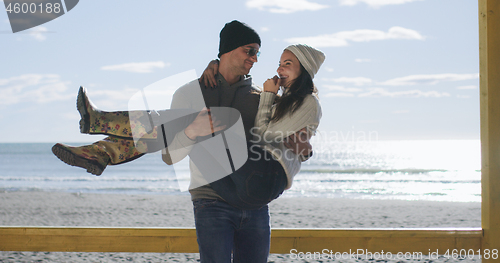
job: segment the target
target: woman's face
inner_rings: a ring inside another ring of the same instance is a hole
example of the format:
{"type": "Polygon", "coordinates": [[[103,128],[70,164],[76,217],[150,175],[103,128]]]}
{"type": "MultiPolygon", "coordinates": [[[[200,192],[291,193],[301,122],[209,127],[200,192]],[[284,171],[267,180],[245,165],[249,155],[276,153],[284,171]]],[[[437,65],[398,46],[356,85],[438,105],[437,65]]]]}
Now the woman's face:
{"type": "Polygon", "coordinates": [[[291,51],[285,50],[282,54],[277,72],[280,78],[279,82],[280,86],[289,87],[292,83],[301,73],[300,63],[295,55],[291,51]]]}

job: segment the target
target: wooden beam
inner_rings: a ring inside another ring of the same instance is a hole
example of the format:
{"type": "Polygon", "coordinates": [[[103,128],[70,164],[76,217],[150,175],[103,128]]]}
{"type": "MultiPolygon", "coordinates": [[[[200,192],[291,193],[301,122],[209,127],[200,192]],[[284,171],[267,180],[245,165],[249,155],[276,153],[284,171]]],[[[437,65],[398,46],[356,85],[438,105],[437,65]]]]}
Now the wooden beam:
{"type": "Polygon", "coordinates": [[[198,253],[198,248],[196,238],[196,234],[194,229],[173,228],[168,229],[160,228],[109,228],[87,227],[0,227],[0,251],[54,251],[75,252],[79,251],[84,252],[169,252],[198,253]]]}
{"type": "MultiPolygon", "coordinates": [[[[480,116],[481,124],[482,182],[482,227],[484,230],[484,235],[482,249],[500,249],[500,1],[496,0],[479,0],[479,27],[480,69],[480,116]]],[[[499,259],[486,259],[482,262],[495,262],[499,259]]]]}
{"type": "MultiPolygon", "coordinates": [[[[443,254],[448,250],[472,249],[476,251],[481,248],[482,229],[474,229],[272,229],[271,253],[289,254],[293,248],[295,252],[317,252],[322,253],[325,248],[330,252],[353,253],[359,250],[373,252],[389,252],[393,253],[420,252],[425,255],[438,250],[443,254]]],[[[55,227],[0,227],[0,251],[60,251],[71,252],[147,252],[194,253],[198,252],[195,229],[171,228],[129,228],[55,227]]]]}

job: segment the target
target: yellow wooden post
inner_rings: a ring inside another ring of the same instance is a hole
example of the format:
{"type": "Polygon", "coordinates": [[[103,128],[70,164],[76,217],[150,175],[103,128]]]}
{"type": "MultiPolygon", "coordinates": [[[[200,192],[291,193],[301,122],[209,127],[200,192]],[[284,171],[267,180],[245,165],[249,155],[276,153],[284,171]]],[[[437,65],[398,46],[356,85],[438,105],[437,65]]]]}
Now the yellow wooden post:
{"type": "MultiPolygon", "coordinates": [[[[494,249],[500,250],[500,1],[496,0],[479,0],[479,26],[480,72],[481,136],[482,158],[482,225],[483,231],[482,248],[484,252],[487,248],[490,251],[494,249]]],[[[498,262],[500,259],[494,259],[490,257],[490,259],[484,258],[482,262],[498,262]]]]}

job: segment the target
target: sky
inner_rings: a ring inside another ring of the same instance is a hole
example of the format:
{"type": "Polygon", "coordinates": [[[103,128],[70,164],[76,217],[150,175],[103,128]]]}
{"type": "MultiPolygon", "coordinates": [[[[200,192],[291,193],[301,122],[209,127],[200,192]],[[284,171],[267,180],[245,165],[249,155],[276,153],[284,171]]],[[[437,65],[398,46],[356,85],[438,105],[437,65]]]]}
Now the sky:
{"type": "Polygon", "coordinates": [[[162,0],[134,1],[129,0],[81,1],[71,11],[56,19],[31,29],[13,34],[2,0],[0,0],[0,136],[0,142],[90,142],[103,137],[79,134],[79,115],[76,109],[76,95],[80,86],[87,87],[89,98],[102,110],[127,110],[128,100],[140,89],[169,76],[192,70],[199,76],[210,60],[217,58],[220,31],[226,23],[236,19],[254,28],[260,35],[262,42],[259,60],[250,72],[256,85],[261,86],[265,80],[275,75],[281,53],[286,46],[297,43],[308,44],[323,51],[327,57],[313,81],[318,88],[323,114],[319,128],[321,138],[332,141],[479,139],[479,59],[477,1],[465,0],[306,0],[168,1],[162,0]]]}

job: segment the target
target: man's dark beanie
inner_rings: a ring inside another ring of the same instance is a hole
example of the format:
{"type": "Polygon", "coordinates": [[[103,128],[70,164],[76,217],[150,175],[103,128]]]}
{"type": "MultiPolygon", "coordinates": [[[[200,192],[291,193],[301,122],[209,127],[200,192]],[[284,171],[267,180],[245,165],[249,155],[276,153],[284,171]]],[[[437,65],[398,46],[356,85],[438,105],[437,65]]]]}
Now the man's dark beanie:
{"type": "Polygon", "coordinates": [[[261,41],[259,36],[256,31],[247,25],[236,20],[231,21],[233,22],[226,23],[223,29],[221,30],[220,35],[219,53],[218,56],[220,58],[222,54],[229,52],[237,48],[248,44],[255,43],[261,45],[261,41]]]}

